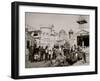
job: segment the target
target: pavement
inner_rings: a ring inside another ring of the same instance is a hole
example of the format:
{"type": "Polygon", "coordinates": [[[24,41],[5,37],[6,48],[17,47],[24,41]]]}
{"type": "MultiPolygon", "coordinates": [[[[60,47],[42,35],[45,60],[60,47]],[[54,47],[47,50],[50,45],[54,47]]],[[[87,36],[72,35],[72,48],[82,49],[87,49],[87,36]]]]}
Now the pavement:
{"type": "Polygon", "coordinates": [[[44,62],[46,61],[43,61],[39,62],[28,62],[24,65],[26,65],[26,68],[32,68],[45,67],[49,67],[50,65],[50,61],[44,62]]]}

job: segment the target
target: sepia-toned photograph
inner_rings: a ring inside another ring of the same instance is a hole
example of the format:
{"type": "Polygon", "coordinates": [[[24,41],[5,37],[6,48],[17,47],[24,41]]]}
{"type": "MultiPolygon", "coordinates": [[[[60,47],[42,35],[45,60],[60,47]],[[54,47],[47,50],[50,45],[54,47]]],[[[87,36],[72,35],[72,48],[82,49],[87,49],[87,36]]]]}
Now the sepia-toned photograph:
{"type": "Polygon", "coordinates": [[[29,12],[25,12],[25,68],[30,68],[47,67],[55,67],[72,66],[89,65],[89,15],[82,15],[66,14],[62,14],[44,13],[39,13],[29,12]]]}

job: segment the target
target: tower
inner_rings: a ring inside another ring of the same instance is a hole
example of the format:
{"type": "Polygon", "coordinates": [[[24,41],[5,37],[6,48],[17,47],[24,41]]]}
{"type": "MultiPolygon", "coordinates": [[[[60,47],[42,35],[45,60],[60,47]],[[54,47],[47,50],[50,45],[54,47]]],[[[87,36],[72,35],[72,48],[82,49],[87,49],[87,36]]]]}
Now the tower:
{"type": "Polygon", "coordinates": [[[88,21],[87,23],[88,19],[89,21],[88,16],[84,16],[80,15],[79,18],[80,19],[76,22],[80,25],[79,26],[80,31],[78,32],[77,41],[78,46],[83,46],[81,47],[88,46],[89,46],[89,32],[85,29],[89,28],[88,21]]]}
{"type": "Polygon", "coordinates": [[[77,23],[79,24],[79,28],[80,30],[84,30],[85,26],[85,25],[87,22],[86,18],[85,17],[85,16],[80,15],[78,20],[77,23]]]}
{"type": "Polygon", "coordinates": [[[71,39],[73,35],[73,30],[71,30],[73,29],[69,30],[69,39],[71,39]]]}

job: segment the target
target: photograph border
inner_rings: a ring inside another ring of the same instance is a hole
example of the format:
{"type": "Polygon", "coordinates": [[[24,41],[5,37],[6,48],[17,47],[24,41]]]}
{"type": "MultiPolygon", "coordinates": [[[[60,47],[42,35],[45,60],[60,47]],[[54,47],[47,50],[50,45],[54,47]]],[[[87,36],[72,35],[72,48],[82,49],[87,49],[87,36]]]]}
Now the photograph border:
{"type": "Polygon", "coordinates": [[[41,3],[21,2],[12,2],[11,7],[11,78],[16,79],[21,79],[32,78],[36,78],[51,77],[66,76],[78,75],[82,75],[97,74],[98,72],[98,64],[97,59],[98,61],[97,53],[98,49],[97,47],[98,43],[97,38],[98,37],[97,34],[97,23],[98,25],[97,16],[98,10],[96,6],[89,6],[73,5],[57,4],[41,3]],[[83,72],[67,73],[51,74],[35,75],[30,75],[20,76],[19,73],[19,48],[18,50],[19,46],[19,6],[22,6],[20,5],[27,6],[33,6],[48,7],[63,8],[69,8],[78,9],[82,9],[95,10],[95,71],[83,72]]]}

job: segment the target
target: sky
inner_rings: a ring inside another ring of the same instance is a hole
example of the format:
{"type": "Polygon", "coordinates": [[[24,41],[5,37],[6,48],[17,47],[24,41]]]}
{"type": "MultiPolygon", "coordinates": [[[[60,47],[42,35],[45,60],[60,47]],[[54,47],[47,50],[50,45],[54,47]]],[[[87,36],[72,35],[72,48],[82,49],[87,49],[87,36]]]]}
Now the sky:
{"type": "MultiPolygon", "coordinates": [[[[25,23],[26,27],[27,27],[31,30],[36,30],[41,28],[39,27],[48,27],[52,26],[52,23],[54,25],[54,29],[57,33],[58,32],[62,29],[66,31],[67,34],[70,29],[71,31],[71,29],[75,32],[79,31],[80,25],[76,22],[80,19],[80,15],[66,14],[57,14],[45,13],[41,13],[29,12],[25,12],[25,23]]],[[[88,31],[89,27],[89,16],[84,16],[86,15],[82,16],[82,18],[86,19],[88,22],[86,26],[85,24],[85,29],[87,29],[88,31]]]]}

